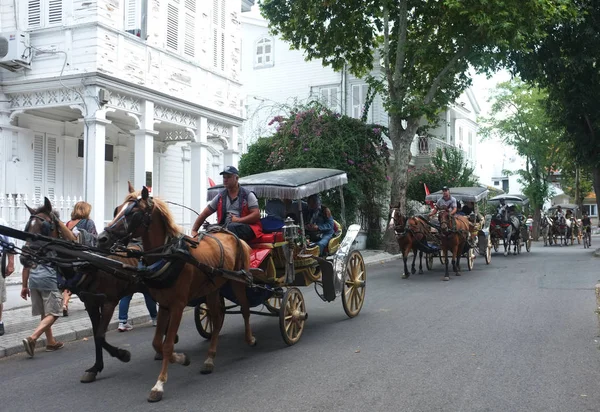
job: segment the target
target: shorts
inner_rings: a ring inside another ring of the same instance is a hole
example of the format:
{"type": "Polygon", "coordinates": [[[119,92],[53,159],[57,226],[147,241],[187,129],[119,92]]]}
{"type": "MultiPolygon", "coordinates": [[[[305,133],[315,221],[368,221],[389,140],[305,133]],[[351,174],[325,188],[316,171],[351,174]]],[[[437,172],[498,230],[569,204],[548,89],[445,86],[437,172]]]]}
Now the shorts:
{"type": "Polygon", "coordinates": [[[7,301],[6,292],[6,282],[4,278],[0,275],[0,304],[2,304],[7,301]]]}
{"type": "Polygon", "coordinates": [[[30,289],[30,294],[32,306],[32,316],[36,316],[41,315],[45,316],[50,315],[58,317],[62,315],[62,310],[63,300],[61,292],[57,291],[30,289]]]}

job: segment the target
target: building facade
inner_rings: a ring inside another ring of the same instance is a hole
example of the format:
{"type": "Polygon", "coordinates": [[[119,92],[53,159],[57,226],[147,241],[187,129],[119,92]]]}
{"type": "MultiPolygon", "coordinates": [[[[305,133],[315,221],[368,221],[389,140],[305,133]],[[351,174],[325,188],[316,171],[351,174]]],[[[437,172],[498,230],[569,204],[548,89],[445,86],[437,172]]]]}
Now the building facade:
{"type": "MultiPolygon", "coordinates": [[[[151,187],[154,195],[201,210],[205,205],[208,178],[216,179],[223,165],[237,163],[243,144],[237,132],[242,125],[241,42],[240,13],[252,6],[253,0],[179,0],[134,0],[0,0],[0,37],[24,39],[20,62],[0,58],[0,192],[7,203],[28,197],[38,202],[43,195],[53,199],[84,199],[93,205],[92,217],[99,227],[112,218],[114,207],[122,202],[130,180],[139,190],[144,185],[151,187]]],[[[196,216],[182,208],[172,207],[177,220],[186,227],[196,216]]]]}

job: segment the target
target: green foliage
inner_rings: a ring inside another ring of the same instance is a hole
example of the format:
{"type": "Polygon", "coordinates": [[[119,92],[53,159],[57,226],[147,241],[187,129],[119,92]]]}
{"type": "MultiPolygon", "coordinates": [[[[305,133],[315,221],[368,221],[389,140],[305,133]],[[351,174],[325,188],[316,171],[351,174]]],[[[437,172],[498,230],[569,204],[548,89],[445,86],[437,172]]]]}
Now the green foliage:
{"type": "Polygon", "coordinates": [[[470,67],[479,72],[489,73],[504,65],[509,51],[522,50],[530,41],[543,37],[542,27],[560,19],[571,12],[571,0],[513,0],[491,1],[459,0],[410,0],[400,1],[380,0],[358,1],[308,0],[262,0],[261,11],[273,32],[292,44],[293,49],[304,49],[307,59],[321,59],[323,64],[337,70],[348,67],[352,73],[360,77],[368,76],[369,84],[381,95],[390,116],[390,136],[394,151],[391,200],[404,204],[408,177],[406,173],[410,154],[409,150],[417,127],[423,116],[431,119],[460,95],[472,82],[467,73],[470,67]],[[374,61],[381,61],[383,67],[373,70],[374,61]]]}
{"type": "Polygon", "coordinates": [[[571,163],[562,165],[560,177],[561,185],[562,190],[573,199],[575,204],[582,205],[585,197],[594,191],[593,184],[593,177],[590,168],[579,168],[579,183],[577,181],[577,167],[575,163],[571,162],[571,163]],[[579,184],[579,192],[577,190],[577,185],[579,184]]]}
{"type": "MultiPolygon", "coordinates": [[[[348,184],[343,187],[346,217],[346,221],[352,223],[360,216],[363,220],[363,227],[367,227],[369,246],[375,246],[381,235],[380,221],[383,214],[383,207],[388,188],[388,179],[386,172],[389,156],[389,151],[383,139],[386,129],[380,126],[367,124],[359,120],[337,114],[316,103],[293,108],[288,115],[275,117],[270,124],[278,124],[274,136],[259,138],[241,158],[239,166],[241,175],[248,175],[267,171],[294,168],[330,168],[344,170],[348,176],[348,184]]],[[[323,195],[323,204],[330,208],[335,218],[340,220],[341,214],[339,190],[332,190],[323,195]]]]}
{"type": "Polygon", "coordinates": [[[426,194],[424,188],[424,184],[426,184],[431,193],[441,190],[443,186],[454,187],[470,187],[477,186],[478,183],[474,176],[474,168],[470,166],[468,160],[466,159],[463,151],[455,148],[447,148],[443,149],[437,149],[436,153],[432,159],[432,164],[421,168],[409,169],[409,178],[407,190],[407,199],[424,202],[426,194]]]}
{"type": "Polygon", "coordinates": [[[560,166],[559,161],[569,154],[561,139],[565,130],[552,123],[545,111],[545,107],[548,97],[545,91],[535,87],[531,87],[518,79],[498,85],[492,97],[493,103],[490,117],[481,121],[485,126],[480,129],[480,133],[485,137],[497,136],[505,143],[515,148],[518,154],[524,157],[526,161],[525,168],[515,172],[520,176],[519,180],[524,186],[523,194],[527,196],[534,208],[541,209],[545,201],[553,194],[549,178],[553,171],[558,170],[560,166]]]}

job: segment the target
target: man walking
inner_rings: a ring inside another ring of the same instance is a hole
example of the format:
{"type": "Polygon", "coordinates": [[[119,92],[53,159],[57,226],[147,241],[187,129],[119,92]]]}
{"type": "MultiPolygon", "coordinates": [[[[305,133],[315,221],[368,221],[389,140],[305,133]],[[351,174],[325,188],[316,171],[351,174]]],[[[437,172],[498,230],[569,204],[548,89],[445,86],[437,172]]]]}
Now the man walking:
{"type": "MultiPolygon", "coordinates": [[[[5,333],[5,329],[2,318],[3,310],[3,304],[7,301],[6,290],[6,284],[4,276],[0,276],[0,336],[3,336],[5,333]]],[[[14,255],[6,252],[3,249],[2,244],[0,244],[0,260],[3,265],[6,260],[5,277],[10,276],[14,271],[14,255]]],[[[5,235],[0,235],[0,239],[7,244],[9,240],[5,235]]],[[[4,219],[0,218],[0,225],[4,226],[8,226],[4,219]]]]}

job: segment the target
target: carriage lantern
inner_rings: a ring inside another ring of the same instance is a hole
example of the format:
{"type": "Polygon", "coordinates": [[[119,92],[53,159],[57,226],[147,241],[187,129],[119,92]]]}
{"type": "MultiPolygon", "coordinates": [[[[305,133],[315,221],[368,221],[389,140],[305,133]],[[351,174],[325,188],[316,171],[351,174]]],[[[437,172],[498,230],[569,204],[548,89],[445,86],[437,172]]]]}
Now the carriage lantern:
{"type": "Polygon", "coordinates": [[[295,240],[297,238],[299,226],[295,224],[293,219],[291,217],[287,217],[285,221],[283,222],[285,223],[282,229],[283,229],[284,236],[286,241],[291,242],[295,240]]]}

